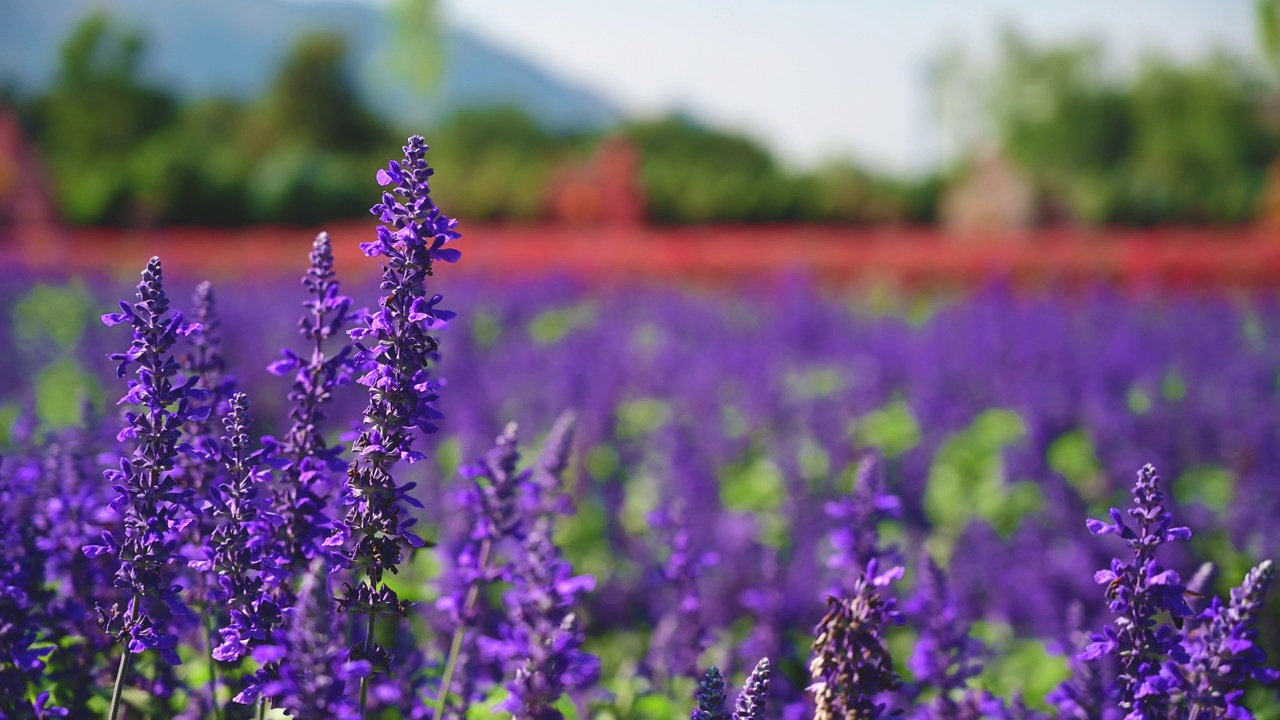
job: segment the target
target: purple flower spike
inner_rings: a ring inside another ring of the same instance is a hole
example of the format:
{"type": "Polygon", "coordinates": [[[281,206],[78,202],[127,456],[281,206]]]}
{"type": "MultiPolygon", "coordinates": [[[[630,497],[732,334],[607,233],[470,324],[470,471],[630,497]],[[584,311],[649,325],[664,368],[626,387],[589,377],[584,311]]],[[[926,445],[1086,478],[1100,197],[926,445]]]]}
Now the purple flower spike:
{"type": "Polygon", "coordinates": [[[322,544],[331,531],[331,518],[326,510],[333,491],[329,475],[346,467],[338,457],[344,448],[339,445],[329,446],[324,439],[325,407],[332,399],[336,388],[351,383],[354,366],[353,347],[342,334],[346,326],[364,316],[364,311],[353,311],[351,298],[341,295],[335,272],[331,241],[327,233],[320,233],[315,239],[310,256],[310,267],[302,281],[311,296],[304,304],[306,312],[299,323],[300,333],[310,345],[310,354],[305,358],[287,349],[284,358],[268,367],[271,373],[282,375],[294,372],[294,382],[288,396],[292,404],[289,415],[292,425],[280,444],[278,456],[290,464],[281,472],[274,500],[276,511],[283,519],[279,537],[286,571],[302,572],[314,558],[328,553],[322,544]],[[337,338],[337,351],[327,348],[337,338]]]}
{"type": "Polygon", "coordinates": [[[718,667],[712,664],[701,681],[696,697],[697,705],[691,716],[691,720],[730,720],[726,707],[725,681],[718,667]]]}
{"type": "Polygon", "coordinates": [[[898,548],[881,546],[878,527],[881,522],[900,518],[901,510],[899,499],[885,493],[880,475],[880,460],[874,455],[868,455],[859,462],[853,491],[850,495],[827,504],[825,512],[833,524],[829,534],[830,549],[826,563],[833,579],[827,593],[840,597],[852,596],[855,581],[874,559],[881,558],[897,565],[898,548]]]}
{"type": "Polygon", "coordinates": [[[214,515],[221,521],[210,536],[203,559],[192,561],[193,567],[216,571],[220,588],[210,592],[210,599],[227,607],[230,612],[230,624],[219,630],[223,642],[212,652],[214,659],[234,662],[249,653],[250,643],[266,640],[271,629],[281,623],[280,610],[271,596],[270,587],[282,579],[278,574],[279,562],[269,541],[280,518],[270,513],[264,491],[270,480],[269,448],[254,451],[248,432],[249,421],[247,396],[237,392],[230,400],[230,412],[225,421],[226,435],[221,439],[228,478],[215,489],[219,496],[214,515]]]}
{"type": "Polygon", "coordinates": [[[945,572],[929,555],[925,554],[921,563],[921,571],[915,593],[905,607],[905,614],[912,619],[920,635],[908,665],[917,680],[911,685],[909,694],[916,698],[931,689],[937,692],[922,718],[949,718],[958,716],[959,706],[952,692],[965,690],[969,679],[978,675],[982,669],[981,657],[984,649],[982,643],[969,635],[969,627],[961,621],[945,572]]]}
{"type": "Polygon", "coordinates": [[[762,658],[757,664],[746,680],[744,687],[735,704],[733,720],[764,720],[770,681],[770,664],[768,658],[762,658]]]}
{"type": "Polygon", "coordinates": [[[442,415],[434,408],[438,386],[426,369],[435,363],[438,344],[431,332],[453,316],[437,307],[441,296],[427,292],[426,283],[437,261],[456,262],[460,253],[444,245],[457,238],[456,221],[443,215],[431,199],[429,180],[433,173],[425,158],[427,145],[421,136],[412,136],[404,148],[404,161],[393,162],[388,171],[379,173],[379,180],[393,187],[371,211],[387,224],[378,228],[378,240],[361,245],[367,256],[384,256],[380,307],[365,318],[365,325],[349,332],[356,343],[356,362],[364,372],[357,381],[369,389],[370,399],[365,411],[365,429],[355,441],[345,489],[346,513],[325,545],[345,545],[344,561],[365,578],[347,587],[339,601],[343,610],[358,610],[369,615],[364,638],[352,650],[351,659],[370,661],[376,672],[388,672],[391,655],[377,643],[372,633],[375,616],[402,614],[405,606],[382,581],[386,572],[397,572],[405,546],[422,547],[423,540],[408,530],[409,520],[401,502],[414,503],[391,472],[398,461],[414,462],[424,457],[412,448],[417,432],[432,433],[442,415]]]}
{"type": "Polygon", "coordinates": [[[198,379],[195,375],[182,382],[177,381],[179,366],[171,352],[179,337],[198,332],[200,326],[185,323],[180,313],[169,314],[169,300],[165,294],[160,259],[152,258],[143,272],[135,304],[121,303],[122,312],[103,317],[108,325],[129,323],[135,333],[129,351],[109,356],[120,363],[118,373],[122,378],[130,365],[138,365],[137,380],[131,380],[124,401],[142,406],[138,412],[126,412],[128,427],[123,436],[137,440],[132,452],[120,460],[120,469],[106,471],[105,478],[119,494],[110,506],[123,515],[123,536],[117,539],[112,532],[103,532],[105,544],[84,546],[87,556],[111,555],[119,564],[113,583],[131,598],[123,609],[117,604],[108,609],[97,607],[103,629],[135,654],[155,648],[169,664],[181,664],[176,652],[177,636],[167,631],[171,615],[186,613],[179,595],[182,588],[171,581],[179,534],[191,520],[190,507],[192,491],[177,484],[173,476],[183,424],[208,416],[208,407],[193,407],[192,399],[202,394],[193,388],[198,379]]]}
{"type": "MultiPolygon", "coordinates": [[[[879,586],[872,578],[876,564],[873,560],[868,572],[854,582],[854,593],[848,598],[828,597],[828,611],[815,630],[814,655],[809,666],[813,682],[808,689],[813,695],[816,706],[814,720],[844,720],[848,718],[878,718],[886,715],[885,704],[877,701],[877,695],[900,688],[901,681],[894,669],[893,660],[884,642],[883,629],[887,621],[901,623],[901,615],[894,610],[892,600],[886,600],[879,592],[879,586]]],[[[876,580],[893,580],[898,574],[891,571],[877,576],[876,580]]]]}
{"type": "Polygon", "coordinates": [[[595,588],[595,580],[590,576],[574,576],[571,564],[561,558],[559,551],[545,532],[533,531],[524,539],[524,561],[518,564],[513,590],[506,595],[510,623],[501,640],[485,639],[481,643],[490,656],[503,660],[510,669],[506,686],[512,696],[497,709],[511,712],[518,717],[539,720],[558,720],[564,716],[552,706],[568,689],[589,687],[599,679],[600,659],[581,650],[585,638],[574,611],[581,597],[595,588]]]}
{"type": "Polygon", "coordinates": [[[1253,718],[1252,713],[1241,704],[1245,683],[1251,679],[1267,684],[1280,678],[1280,673],[1265,666],[1266,654],[1258,645],[1255,625],[1264,606],[1265,596],[1274,578],[1274,567],[1270,561],[1265,561],[1249,571],[1240,587],[1232,589],[1230,603],[1225,605],[1216,596],[1197,618],[1202,624],[1189,640],[1191,659],[1188,665],[1188,698],[1204,718],[1253,718]]]}
{"type": "Polygon", "coordinates": [[[246,679],[246,688],[234,700],[249,705],[265,695],[275,707],[283,708],[296,720],[323,720],[356,716],[359,712],[351,700],[350,685],[370,672],[368,663],[348,663],[343,658],[343,650],[338,641],[341,635],[328,583],[328,571],[322,558],[313,561],[301,584],[296,605],[284,611],[286,624],[275,631],[276,644],[259,646],[253,654],[265,667],[246,679]]]}
{"type": "Polygon", "coordinates": [[[662,580],[674,591],[668,605],[669,609],[658,622],[653,633],[648,656],[658,688],[665,690],[670,679],[676,677],[696,677],[699,657],[714,641],[713,635],[702,618],[702,604],[698,583],[702,569],[714,562],[714,556],[698,552],[693,548],[688,526],[687,512],[683,501],[676,501],[664,512],[656,513],[650,522],[661,532],[662,544],[671,549],[662,569],[662,580]]]}
{"type": "Polygon", "coordinates": [[[467,709],[476,698],[476,679],[473,664],[465,661],[475,657],[477,624],[480,618],[479,603],[485,589],[500,580],[510,580],[513,567],[502,553],[518,545],[524,534],[517,506],[518,491],[529,482],[530,472],[517,472],[519,456],[516,423],[509,423],[486,456],[477,463],[461,468],[460,473],[469,481],[460,494],[460,512],[465,515],[470,532],[453,553],[453,572],[446,577],[444,590],[436,605],[441,614],[439,623],[442,636],[457,644],[453,675],[448,676],[446,717],[465,717],[467,709]]]}
{"type": "Polygon", "coordinates": [[[1189,539],[1190,531],[1183,527],[1172,527],[1172,516],[1163,506],[1164,494],[1159,488],[1159,478],[1153,466],[1147,465],[1140,470],[1133,491],[1134,507],[1127,511],[1137,526],[1130,528],[1119,509],[1110,511],[1111,522],[1092,520],[1087,527],[1096,535],[1115,534],[1124,540],[1134,553],[1132,561],[1113,559],[1110,567],[1095,574],[1096,583],[1106,586],[1107,605],[1117,616],[1114,624],[1091,636],[1092,641],[1080,658],[1094,660],[1107,655],[1117,656],[1119,704],[1131,720],[1168,718],[1171,697],[1178,692],[1183,682],[1181,674],[1166,667],[1166,659],[1184,664],[1188,659],[1180,634],[1175,628],[1157,623],[1155,616],[1165,610],[1179,623],[1192,613],[1184,598],[1185,590],[1176,572],[1162,568],[1154,556],[1164,542],[1189,539]]]}

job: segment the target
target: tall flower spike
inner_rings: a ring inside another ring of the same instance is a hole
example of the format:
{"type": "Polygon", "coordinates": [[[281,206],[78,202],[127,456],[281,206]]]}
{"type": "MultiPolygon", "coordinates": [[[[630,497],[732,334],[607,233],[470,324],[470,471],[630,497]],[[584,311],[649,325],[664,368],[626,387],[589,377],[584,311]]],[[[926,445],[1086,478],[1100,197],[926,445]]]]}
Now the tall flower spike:
{"type": "Polygon", "coordinates": [[[109,356],[119,362],[118,375],[124,377],[129,366],[136,363],[138,380],[130,380],[121,404],[140,405],[140,412],[126,412],[127,425],[117,436],[120,442],[134,441],[134,450],[120,461],[120,469],[106,471],[105,476],[119,495],[109,505],[123,516],[123,536],[119,538],[109,531],[103,533],[104,545],[86,545],[83,550],[90,558],[108,554],[119,562],[114,583],[131,597],[126,607],[98,608],[102,627],[135,654],[155,648],[170,665],[181,662],[176,652],[177,636],[167,631],[171,615],[187,613],[179,595],[181,587],[171,583],[170,565],[176,563],[177,536],[190,521],[191,490],[177,486],[173,475],[183,423],[205,418],[209,408],[192,406],[197,376],[177,383],[179,367],[171,352],[179,337],[199,331],[199,325],[185,323],[180,312],[169,313],[169,300],[165,294],[160,259],[153,257],[143,272],[135,303],[120,302],[121,311],[102,316],[106,325],[130,324],[134,338],[128,351],[109,356]]]}
{"type": "Polygon", "coordinates": [[[880,590],[902,576],[902,567],[897,567],[878,575],[877,562],[873,560],[865,573],[855,581],[853,594],[848,598],[828,597],[828,611],[815,630],[814,656],[809,666],[813,682],[808,689],[813,694],[816,707],[814,720],[873,720],[885,715],[885,704],[877,702],[877,695],[900,688],[901,681],[894,669],[894,662],[883,640],[883,628],[887,622],[902,623],[902,616],[894,609],[892,600],[882,597],[880,590]]]}
{"type": "Polygon", "coordinates": [[[1113,706],[1114,686],[1109,687],[1103,679],[1102,669],[1098,660],[1086,660],[1073,650],[1082,649],[1090,640],[1088,633],[1082,631],[1083,609],[1079,601],[1074,601],[1068,610],[1068,627],[1071,632],[1066,644],[1072,653],[1069,662],[1071,676],[1046,696],[1046,701],[1057,710],[1057,717],[1063,720],[1103,720],[1105,711],[1113,706]]]}
{"type": "Polygon", "coordinates": [[[1095,581],[1105,587],[1109,607],[1117,616],[1114,624],[1091,636],[1092,642],[1081,657],[1088,660],[1114,654],[1118,660],[1119,704],[1131,720],[1151,720],[1167,717],[1170,697],[1181,683],[1180,675],[1163,670],[1166,658],[1183,663],[1189,659],[1182,644],[1181,634],[1171,626],[1158,624],[1155,616],[1165,610],[1178,622],[1192,614],[1184,596],[1186,589],[1176,571],[1163,569],[1155,557],[1157,549],[1166,542],[1191,539],[1189,528],[1172,526],[1172,516],[1163,506],[1164,494],[1159,488],[1159,478],[1154,467],[1147,465],[1140,470],[1132,492],[1135,506],[1127,511],[1136,523],[1136,531],[1127,525],[1120,510],[1113,507],[1110,512],[1111,523],[1090,519],[1086,525],[1094,535],[1116,534],[1128,544],[1134,554],[1132,562],[1113,558],[1110,568],[1096,572],[1095,581]]]}
{"type": "Polygon", "coordinates": [[[468,481],[460,495],[460,510],[467,518],[470,532],[455,553],[449,553],[454,558],[452,572],[445,580],[445,587],[436,606],[441,612],[441,627],[450,644],[440,691],[442,700],[447,704],[441,715],[445,717],[463,717],[473,698],[475,687],[474,668],[462,659],[475,656],[478,604],[485,588],[500,580],[510,580],[512,566],[500,553],[502,544],[517,544],[523,535],[517,504],[518,490],[529,481],[530,472],[517,472],[519,455],[516,423],[509,423],[495,441],[495,445],[479,463],[462,467],[459,473],[468,481]]]}
{"type": "Polygon", "coordinates": [[[597,681],[599,674],[599,659],[580,650],[585,639],[575,612],[581,596],[595,588],[595,579],[589,575],[575,576],[571,564],[563,559],[547,533],[534,530],[524,539],[524,557],[518,565],[513,588],[506,596],[509,622],[502,639],[481,638],[481,643],[491,657],[503,660],[509,670],[507,688],[512,696],[497,708],[531,720],[559,720],[564,716],[552,706],[569,689],[586,687],[597,681]]]}
{"type": "Polygon", "coordinates": [[[280,443],[279,456],[290,463],[281,473],[276,492],[275,507],[284,520],[279,531],[288,572],[300,572],[314,558],[326,553],[321,544],[330,531],[331,520],[326,510],[332,490],[328,473],[340,471],[344,466],[339,457],[343,446],[329,446],[324,439],[325,405],[332,400],[335,388],[350,383],[353,370],[353,348],[342,335],[345,326],[363,316],[363,311],[353,311],[351,298],[341,295],[335,271],[331,240],[323,231],[315,239],[310,255],[310,266],[302,281],[311,296],[304,304],[306,311],[299,324],[300,333],[310,345],[310,356],[304,357],[290,350],[283,351],[284,358],[271,364],[267,369],[275,375],[296,374],[289,394],[291,427],[280,443]],[[325,354],[334,337],[340,342],[337,351],[325,354]]]}
{"type": "Polygon", "coordinates": [[[953,692],[965,689],[968,680],[981,672],[982,642],[970,637],[968,625],[961,621],[954,597],[949,588],[945,571],[926,553],[922,558],[916,591],[905,607],[906,614],[913,619],[920,634],[908,665],[917,680],[910,685],[910,696],[917,698],[930,688],[936,691],[928,717],[941,718],[956,718],[959,708],[953,692]]]}
{"type": "Polygon", "coordinates": [[[575,511],[572,500],[562,492],[562,475],[568,467],[577,420],[576,414],[572,411],[565,411],[557,417],[544,443],[543,450],[533,468],[532,482],[527,484],[525,502],[528,506],[524,513],[532,519],[531,528],[544,529],[552,524],[555,518],[572,515],[575,511]]]}
{"type": "Polygon", "coordinates": [[[691,716],[691,720],[730,720],[726,707],[725,681],[718,667],[712,664],[701,681],[696,696],[697,706],[691,716]]]}
{"type": "Polygon", "coordinates": [[[270,477],[270,469],[266,464],[270,448],[254,451],[249,434],[248,400],[244,393],[237,393],[230,399],[230,412],[224,422],[227,431],[222,443],[229,478],[215,490],[220,496],[216,514],[221,520],[209,539],[204,560],[193,561],[193,566],[216,571],[220,588],[211,593],[211,600],[225,604],[230,610],[230,624],[219,630],[223,642],[211,653],[216,660],[235,661],[249,652],[249,642],[266,640],[271,629],[281,623],[280,611],[269,591],[279,564],[269,540],[279,519],[270,513],[264,491],[270,477]]]}
{"type": "Polygon", "coordinates": [[[1252,678],[1264,684],[1274,682],[1280,675],[1275,670],[1265,667],[1266,653],[1257,643],[1258,630],[1254,627],[1264,606],[1266,594],[1274,578],[1274,567],[1270,561],[1265,561],[1249,571],[1240,587],[1232,589],[1230,602],[1226,606],[1216,595],[1198,618],[1204,625],[1191,638],[1191,659],[1186,668],[1189,682],[1188,697],[1201,718],[1253,718],[1252,714],[1241,703],[1246,682],[1252,678]]]}
{"type": "Polygon", "coordinates": [[[347,587],[339,601],[341,608],[368,616],[363,639],[350,651],[352,661],[371,661],[375,672],[389,672],[391,655],[377,643],[374,629],[376,616],[394,617],[406,613],[406,605],[382,582],[386,572],[397,572],[404,546],[421,547],[426,543],[409,529],[416,521],[408,516],[401,503],[422,507],[410,494],[415,483],[397,484],[392,469],[401,459],[411,463],[424,457],[412,448],[416,433],[434,433],[440,414],[434,407],[438,385],[427,372],[436,359],[437,341],[431,333],[443,327],[454,314],[437,307],[443,296],[428,294],[426,283],[437,261],[456,262],[461,253],[445,245],[458,237],[455,221],[443,215],[431,199],[429,181],[433,172],[424,157],[428,146],[420,136],[412,136],[404,148],[404,159],[377,173],[379,184],[393,187],[372,210],[385,224],[377,228],[377,239],[361,246],[366,255],[383,257],[380,307],[349,335],[356,341],[357,363],[365,371],[358,381],[369,388],[370,399],[365,411],[365,427],[353,445],[354,459],[348,469],[345,491],[346,515],[326,544],[345,547],[345,561],[365,578],[347,587]]]}
{"type": "Polygon", "coordinates": [[[284,709],[296,720],[322,720],[351,717],[358,713],[348,691],[351,682],[367,673],[369,665],[345,663],[338,639],[341,635],[328,583],[328,570],[322,557],[312,562],[302,581],[296,605],[285,610],[285,625],[275,631],[276,644],[259,646],[253,654],[265,666],[246,680],[246,689],[234,700],[249,705],[265,695],[275,707],[284,709]]]}
{"type": "Polygon", "coordinates": [[[743,689],[736,702],[732,720],[764,720],[770,681],[770,664],[768,658],[762,658],[757,664],[747,679],[743,689]]]}
{"type": "Polygon", "coordinates": [[[848,496],[827,503],[825,510],[827,517],[834,522],[829,535],[830,549],[826,564],[833,578],[828,594],[843,597],[851,596],[855,580],[865,571],[873,559],[883,564],[898,564],[898,548],[881,546],[878,528],[880,523],[900,518],[901,508],[898,498],[884,492],[880,475],[881,468],[879,459],[871,453],[860,461],[857,469],[853,491],[848,496]]]}
{"type": "Polygon", "coordinates": [[[671,549],[662,569],[662,578],[674,592],[673,601],[654,629],[648,656],[659,691],[664,690],[672,677],[696,677],[699,657],[713,641],[712,634],[702,619],[702,600],[699,592],[698,581],[703,567],[713,562],[713,556],[697,552],[693,547],[688,525],[687,511],[683,502],[678,500],[663,512],[655,513],[650,522],[660,531],[663,544],[671,549]]]}
{"type": "Polygon", "coordinates": [[[235,380],[226,373],[226,363],[222,353],[220,330],[215,292],[210,281],[203,281],[197,287],[193,298],[195,320],[203,330],[190,338],[190,350],[181,357],[182,370],[188,375],[198,377],[197,387],[206,393],[210,414],[202,419],[187,421],[184,428],[184,440],[197,451],[181,456],[179,460],[187,477],[186,483],[195,491],[198,502],[206,503],[221,472],[219,465],[222,456],[217,443],[220,432],[218,419],[227,416],[229,399],[235,387],[235,380]]]}

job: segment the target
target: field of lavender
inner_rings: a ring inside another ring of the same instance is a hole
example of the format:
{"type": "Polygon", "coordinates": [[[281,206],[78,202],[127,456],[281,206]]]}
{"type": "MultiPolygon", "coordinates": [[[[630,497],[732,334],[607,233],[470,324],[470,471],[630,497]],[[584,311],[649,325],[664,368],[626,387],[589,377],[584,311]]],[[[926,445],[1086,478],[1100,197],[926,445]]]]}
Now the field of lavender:
{"type": "Polygon", "coordinates": [[[304,282],[206,284],[153,258],[138,283],[60,278],[5,279],[0,417],[0,717],[251,718],[881,718],[1280,718],[1265,657],[1280,650],[1276,608],[1266,603],[1280,516],[1280,306],[1270,296],[1145,296],[1108,290],[1032,298],[998,287],[972,297],[890,302],[848,298],[785,282],[752,293],[645,287],[589,291],[568,280],[512,285],[449,280],[457,229],[429,200],[423,144],[412,138],[404,158],[377,174],[385,187],[364,252],[383,267],[380,285],[340,288],[327,238],[317,238],[304,282]]]}

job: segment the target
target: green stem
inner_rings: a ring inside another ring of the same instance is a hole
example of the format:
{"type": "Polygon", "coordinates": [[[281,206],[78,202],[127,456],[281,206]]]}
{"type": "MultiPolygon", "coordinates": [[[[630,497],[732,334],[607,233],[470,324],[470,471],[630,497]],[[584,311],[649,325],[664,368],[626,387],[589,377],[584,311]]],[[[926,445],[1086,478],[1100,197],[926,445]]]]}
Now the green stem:
{"type": "Polygon", "coordinates": [[[257,716],[258,720],[265,720],[266,716],[267,708],[268,704],[267,699],[264,697],[260,699],[259,704],[257,716]]]}
{"type": "MultiPolygon", "coordinates": [[[[366,713],[369,682],[369,677],[362,677],[360,683],[360,693],[359,714],[361,719],[363,720],[367,717],[366,713]]],[[[365,642],[369,650],[372,650],[374,638],[376,615],[376,607],[372,607],[368,616],[367,627],[365,642]]]]}
{"type": "Polygon", "coordinates": [[[223,720],[221,705],[218,698],[218,686],[217,663],[213,656],[214,644],[211,613],[205,613],[204,624],[207,650],[209,654],[210,672],[209,686],[210,698],[214,714],[215,720],[223,720]]]}
{"type": "Polygon", "coordinates": [[[109,720],[117,720],[119,712],[122,696],[122,692],[130,661],[131,653],[126,645],[123,651],[114,685],[109,713],[109,720]]]}
{"type": "MultiPolygon", "coordinates": [[[[465,620],[459,623],[452,636],[449,653],[442,678],[435,707],[434,719],[439,720],[444,719],[444,712],[452,681],[465,633],[465,620]]],[[[469,588],[460,614],[460,618],[465,618],[469,615],[478,599],[481,584],[477,583],[469,588]]],[[[491,548],[491,542],[488,538],[482,542],[479,560],[479,567],[486,567],[491,548]]]]}

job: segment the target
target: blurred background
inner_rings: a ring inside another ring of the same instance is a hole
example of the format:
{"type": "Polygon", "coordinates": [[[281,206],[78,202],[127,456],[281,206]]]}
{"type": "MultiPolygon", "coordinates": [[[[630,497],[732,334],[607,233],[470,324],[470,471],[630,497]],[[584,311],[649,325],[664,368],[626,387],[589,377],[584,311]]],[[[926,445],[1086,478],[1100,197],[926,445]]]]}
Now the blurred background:
{"type": "Polygon", "coordinates": [[[1180,283],[1268,283],[1280,278],[1280,259],[1265,234],[1280,213],[1280,69],[1280,13],[1275,2],[1246,0],[1110,3],[1092,0],[1059,7],[1005,0],[812,3],[785,9],[768,1],[608,4],[555,0],[531,5],[510,0],[180,0],[13,0],[0,6],[0,259],[11,265],[89,269],[108,266],[134,245],[157,246],[215,266],[219,258],[201,248],[238,248],[273,266],[303,253],[312,233],[279,228],[329,226],[337,234],[366,232],[366,210],[377,191],[371,175],[413,131],[432,143],[439,203],[467,224],[471,272],[545,271],[734,278],[782,268],[833,278],[931,284],[979,281],[996,273],[1039,280],[1150,279],[1180,283]]]}
{"type": "MultiPolygon", "coordinates": [[[[768,654],[798,698],[820,600],[826,532],[843,524],[826,502],[848,496],[864,452],[882,456],[886,486],[903,499],[903,519],[884,528],[916,558],[925,548],[949,568],[962,613],[994,651],[982,682],[1004,694],[1019,686],[1036,707],[1064,676],[1074,639],[1064,608],[1079,600],[1087,628],[1107,617],[1093,577],[1118,546],[1087,534],[1083,521],[1124,503],[1135,472],[1146,461],[1159,466],[1197,540],[1169,561],[1189,578],[1200,559],[1217,563],[1219,593],[1238,583],[1249,564],[1280,555],[1280,302],[1280,0],[964,0],[649,0],[629,3],[580,0],[0,0],[0,347],[0,451],[38,456],[58,433],[86,425],[100,448],[113,447],[121,382],[104,358],[128,340],[96,319],[132,290],[147,256],[161,254],[177,308],[201,279],[216,281],[221,327],[212,330],[265,433],[288,429],[288,382],[261,371],[285,347],[295,347],[307,253],[318,230],[332,233],[344,290],[361,305],[376,304],[378,264],[357,250],[374,232],[375,175],[413,132],[428,138],[435,200],[461,222],[463,259],[432,278],[459,316],[441,338],[444,430],[423,444],[432,462],[416,464],[433,535],[459,464],[483,453],[506,422],[517,420],[531,449],[565,408],[580,413],[576,460],[567,480],[580,512],[566,527],[566,555],[601,584],[586,616],[608,691],[641,704],[653,689],[635,663],[665,611],[652,586],[651,513],[681,499],[700,511],[693,544],[720,552],[706,611],[731,676],[768,654]]],[[[334,435],[362,416],[363,387],[340,388],[333,414],[334,435]]],[[[1263,627],[1265,647],[1280,655],[1280,607],[1273,603],[1263,627]]],[[[686,695],[659,687],[677,705],[615,716],[671,718],[686,695]]],[[[1280,719],[1274,693],[1253,689],[1259,718],[1280,719]]],[[[422,568],[403,576],[402,596],[427,592],[422,568]]]]}

